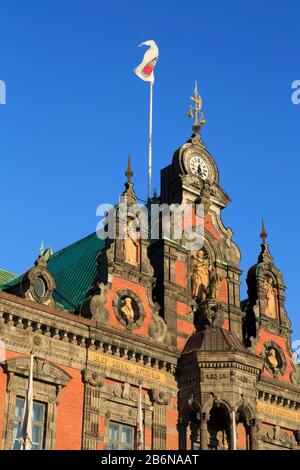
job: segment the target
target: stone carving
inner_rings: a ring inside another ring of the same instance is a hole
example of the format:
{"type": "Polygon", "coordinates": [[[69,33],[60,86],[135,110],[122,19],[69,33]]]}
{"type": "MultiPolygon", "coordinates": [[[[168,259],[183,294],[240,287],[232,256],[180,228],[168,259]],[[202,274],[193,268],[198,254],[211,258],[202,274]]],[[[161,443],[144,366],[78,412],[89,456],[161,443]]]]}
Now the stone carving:
{"type": "Polygon", "coordinates": [[[191,183],[191,187],[192,186],[199,190],[199,191],[202,190],[203,184],[202,180],[197,179],[191,183]]]}
{"type": "Polygon", "coordinates": [[[159,391],[154,389],[150,389],[152,390],[149,390],[149,395],[152,402],[161,405],[169,405],[170,401],[170,397],[169,394],[163,391],[159,391]]]}
{"type": "Polygon", "coordinates": [[[158,342],[162,342],[165,341],[167,333],[167,326],[165,322],[162,317],[159,316],[159,306],[156,302],[155,306],[155,310],[153,314],[152,315],[153,324],[151,324],[148,330],[148,333],[150,337],[154,340],[158,342]]]}
{"type": "Polygon", "coordinates": [[[191,280],[192,284],[192,294],[193,298],[197,299],[199,298],[203,302],[207,299],[207,289],[209,285],[209,274],[211,270],[211,266],[210,262],[203,249],[197,250],[196,256],[193,256],[194,260],[192,268],[191,280]]]}
{"type": "MultiPolygon", "coordinates": [[[[65,386],[72,378],[69,374],[59,367],[51,363],[39,358],[34,357],[33,368],[33,377],[44,382],[47,382],[55,384],[59,386],[65,386]]],[[[30,364],[30,357],[23,357],[22,356],[7,360],[3,365],[5,370],[16,375],[23,376],[27,377],[29,372],[30,364]]]]}
{"type": "Polygon", "coordinates": [[[145,313],[141,301],[138,296],[135,295],[134,292],[128,289],[124,289],[117,292],[114,298],[113,303],[113,307],[117,318],[120,323],[124,325],[127,329],[131,331],[134,329],[139,328],[145,317],[145,313]]]}
{"type": "Polygon", "coordinates": [[[196,321],[197,327],[200,330],[202,330],[209,327],[213,328],[217,326],[221,326],[223,319],[218,313],[220,305],[219,301],[213,300],[207,300],[206,302],[202,303],[198,306],[196,321]]]}
{"type": "Polygon", "coordinates": [[[270,367],[274,370],[278,369],[280,366],[279,367],[279,362],[276,355],[276,351],[274,348],[270,348],[268,352],[267,360],[269,363],[270,367]]]}
{"type": "Polygon", "coordinates": [[[38,347],[39,345],[40,347],[43,341],[42,338],[38,335],[36,335],[33,337],[33,341],[34,345],[38,347]]]}
{"type": "Polygon", "coordinates": [[[140,237],[134,222],[134,220],[129,220],[127,225],[126,232],[126,237],[123,241],[123,258],[125,262],[136,266],[138,263],[138,258],[137,254],[138,250],[140,237]]]}
{"type": "Polygon", "coordinates": [[[132,305],[132,299],[129,297],[125,297],[123,301],[123,306],[121,306],[121,311],[128,322],[130,321],[132,322],[134,318],[134,311],[132,305]]]}
{"type": "Polygon", "coordinates": [[[280,374],[283,375],[287,364],[284,353],[278,345],[275,342],[272,341],[264,343],[262,354],[265,359],[265,366],[268,371],[272,373],[275,378],[278,378],[280,374]]]}
{"type": "Polygon", "coordinates": [[[260,310],[258,300],[255,305],[253,307],[253,312],[256,319],[258,319],[260,315],[260,310]]]}
{"type": "Polygon", "coordinates": [[[129,383],[126,382],[122,384],[116,384],[111,387],[111,394],[116,397],[118,398],[122,398],[128,400],[136,402],[138,401],[138,393],[134,391],[129,383]]]}
{"type": "Polygon", "coordinates": [[[139,313],[137,305],[131,297],[125,297],[121,299],[120,303],[120,307],[119,307],[121,315],[128,329],[131,330],[133,329],[134,321],[138,319],[139,317],[139,313]]]}
{"type": "Polygon", "coordinates": [[[209,299],[215,300],[218,298],[219,292],[220,287],[222,282],[222,277],[217,273],[215,273],[215,274],[211,279],[209,283],[208,290],[208,295],[209,299]]]}
{"type": "Polygon", "coordinates": [[[276,302],[277,292],[275,287],[274,289],[274,282],[272,278],[271,277],[267,277],[264,283],[265,297],[265,315],[266,315],[272,318],[276,319],[276,302]]]}
{"type": "Polygon", "coordinates": [[[97,283],[91,288],[89,293],[87,297],[81,305],[80,310],[80,315],[87,318],[93,318],[96,322],[101,323],[107,323],[108,319],[108,313],[105,307],[106,301],[106,292],[109,288],[109,285],[105,285],[102,281],[101,283],[97,283]]]}
{"type": "Polygon", "coordinates": [[[105,287],[104,283],[101,283],[98,285],[99,293],[94,295],[91,299],[90,304],[90,309],[92,316],[93,317],[95,321],[100,322],[106,323],[108,319],[108,315],[107,311],[104,306],[105,302],[106,302],[105,287]]]}
{"type": "Polygon", "coordinates": [[[22,294],[25,298],[39,303],[54,307],[55,306],[55,302],[53,298],[53,292],[56,288],[56,284],[53,276],[47,268],[45,263],[41,261],[44,257],[40,257],[33,268],[30,269],[23,277],[21,286],[22,294]]]}
{"type": "Polygon", "coordinates": [[[260,429],[259,433],[259,437],[263,440],[276,441],[284,445],[296,446],[297,444],[297,440],[294,434],[289,435],[287,432],[283,431],[279,425],[275,425],[270,429],[271,428],[264,429],[260,429]]]}
{"type": "Polygon", "coordinates": [[[201,203],[203,204],[204,210],[204,214],[205,216],[208,214],[211,202],[210,199],[210,192],[211,192],[210,188],[211,184],[210,181],[205,181],[203,187],[201,198],[201,203]]]}
{"type": "Polygon", "coordinates": [[[95,372],[88,369],[84,369],[82,372],[82,374],[83,382],[95,387],[101,387],[104,385],[105,375],[101,373],[95,372]]]}

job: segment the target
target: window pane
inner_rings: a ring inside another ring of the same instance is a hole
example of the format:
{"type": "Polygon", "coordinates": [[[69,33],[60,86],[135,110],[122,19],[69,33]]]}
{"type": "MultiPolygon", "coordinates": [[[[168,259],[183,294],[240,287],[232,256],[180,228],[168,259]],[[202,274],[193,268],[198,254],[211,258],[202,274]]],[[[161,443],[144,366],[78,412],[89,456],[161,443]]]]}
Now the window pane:
{"type": "Polygon", "coordinates": [[[109,440],[110,442],[119,440],[118,439],[118,430],[119,426],[115,424],[110,424],[109,429],[109,440]]]}
{"type": "Polygon", "coordinates": [[[15,416],[20,418],[21,420],[22,418],[22,414],[23,410],[24,400],[19,398],[17,398],[16,401],[15,416]]]}
{"type": "Polygon", "coordinates": [[[132,450],[134,443],[134,428],[129,426],[123,425],[116,423],[110,423],[109,428],[109,441],[108,450],[132,450]]]}
{"type": "Polygon", "coordinates": [[[36,426],[33,426],[32,433],[32,439],[34,444],[40,445],[41,439],[41,428],[36,426]]]}
{"type": "Polygon", "coordinates": [[[16,450],[20,449],[20,444],[18,439],[19,439],[20,434],[21,422],[20,421],[16,421],[14,422],[13,433],[13,449],[16,450]]]}
{"type": "Polygon", "coordinates": [[[33,406],[33,420],[37,422],[42,422],[43,420],[43,413],[44,407],[42,404],[38,403],[34,403],[33,406]]]}
{"type": "Polygon", "coordinates": [[[127,443],[131,444],[132,442],[132,429],[127,427],[123,427],[122,430],[122,436],[121,440],[123,443],[127,443]]]}
{"type": "MultiPolygon", "coordinates": [[[[33,418],[32,439],[33,441],[32,446],[32,450],[42,449],[43,440],[44,418],[45,412],[44,414],[45,405],[34,401],[33,406],[33,418]]],[[[16,400],[15,416],[13,428],[13,441],[12,448],[19,451],[20,447],[19,437],[20,439],[21,424],[23,413],[24,403],[24,399],[18,398],[16,400]]]]}

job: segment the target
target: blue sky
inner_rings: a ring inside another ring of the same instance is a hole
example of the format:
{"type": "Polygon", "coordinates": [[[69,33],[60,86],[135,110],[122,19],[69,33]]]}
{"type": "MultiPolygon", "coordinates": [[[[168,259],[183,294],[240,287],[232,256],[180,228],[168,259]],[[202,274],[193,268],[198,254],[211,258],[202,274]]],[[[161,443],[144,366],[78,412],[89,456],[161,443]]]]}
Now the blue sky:
{"type": "MultiPolygon", "coordinates": [[[[299,63],[300,35],[299,25],[300,5],[298,1],[251,0],[173,1],[137,1],[133,0],[108,2],[97,0],[27,1],[5,0],[0,5],[0,78],[7,84],[7,104],[0,106],[1,200],[0,267],[19,273],[32,265],[37,256],[41,240],[57,250],[94,231],[98,221],[95,214],[97,205],[104,202],[115,202],[123,188],[127,155],[131,151],[136,193],[143,199],[147,193],[148,85],[132,74],[144,51],[136,46],[147,39],[155,39],[160,49],[154,93],[153,152],[153,177],[155,186],[159,188],[159,170],[171,161],[173,151],[187,140],[191,132],[191,123],[185,116],[194,81],[198,80],[207,122],[202,134],[219,167],[222,186],[234,201],[223,212],[224,223],[234,230],[234,238],[242,252],[241,268],[245,271],[256,261],[260,246],[260,220],[264,215],[271,251],[277,264],[283,271],[287,288],[287,309],[293,324],[294,338],[300,338],[300,324],[298,306],[299,267],[300,263],[298,202],[299,186],[299,141],[300,107],[291,103],[291,83],[300,77],[299,63]]],[[[246,290],[243,280],[242,298],[246,290]]]]}

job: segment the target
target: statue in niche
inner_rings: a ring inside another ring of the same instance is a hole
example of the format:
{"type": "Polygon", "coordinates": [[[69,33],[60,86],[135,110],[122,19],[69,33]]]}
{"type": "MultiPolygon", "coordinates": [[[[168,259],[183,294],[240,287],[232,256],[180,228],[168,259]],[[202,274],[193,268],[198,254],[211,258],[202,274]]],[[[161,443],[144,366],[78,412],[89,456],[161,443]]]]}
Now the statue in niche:
{"type": "Polygon", "coordinates": [[[211,269],[211,265],[209,260],[205,254],[204,249],[199,249],[194,257],[194,261],[193,264],[191,277],[192,289],[192,295],[195,299],[199,298],[203,303],[207,298],[207,291],[209,284],[209,280],[211,269]]]}
{"type": "Polygon", "coordinates": [[[265,315],[266,315],[272,318],[276,319],[276,289],[274,286],[274,282],[272,278],[271,277],[267,277],[264,283],[265,297],[265,315]]]}
{"type": "Polygon", "coordinates": [[[121,307],[121,311],[127,322],[133,322],[134,318],[134,312],[132,304],[132,300],[130,297],[126,297],[123,301],[124,302],[122,306],[121,307]]]}
{"type": "Polygon", "coordinates": [[[269,363],[269,364],[274,371],[279,368],[279,363],[277,358],[276,351],[274,348],[270,348],[272,349],[269,349],[267,359],[269,363]]]}
{"type": "Polygon", "coordinates": [[[123,253],[124,261],[132,265],[137,265],[138,261],[137,253],[139,245],[140,235],[138,228],[134,224],[134,220],[129,220],[127,224],[126,231],[126,237],[123,241],[123,253]]]}

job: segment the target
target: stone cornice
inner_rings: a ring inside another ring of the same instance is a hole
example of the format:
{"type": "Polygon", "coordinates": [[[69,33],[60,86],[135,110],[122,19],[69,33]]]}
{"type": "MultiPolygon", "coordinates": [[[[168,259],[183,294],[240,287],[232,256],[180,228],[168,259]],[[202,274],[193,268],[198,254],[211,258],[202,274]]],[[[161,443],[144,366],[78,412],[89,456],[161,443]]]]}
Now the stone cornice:
{"type": "Polygon", "coordinates": [[[294,385],[283,382],[262,376],[257,385],[257,389],[258,397],[262,397],[266,400],[268,400],[275,403],[279,402],[280,403],[285,400],[287,400],[290,402],[296,402],[300,405],[300,388],[294,385]]]}
{"type": "Polygon", "coordinates": [[[116,328],[105,325],[97,326],[95,320],[86,319],[69,313],[58,311],[49,307],[2,292],[0,292],[0,313],[11,315],[10,321],[17,322],[21,325],[23,320],[39,324],[38,328],[43,325],[46,329],[53,325],[53,315],[56,322],[55,328],[62,331],[65,341],[68,335],[81,337],[83,342],[87,341],[92,337],[107,335],[105,340],[109,340],[113,346],[113,340],[125,341],[137,350],[140,344],[141,348],[151,348],[164,357],[167,355],[170,359],[177,360],[179,353],[174,347],[158,343],[151,339],[116,328]]]}

